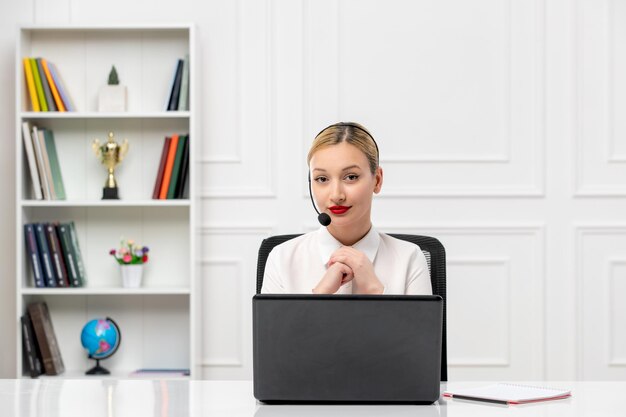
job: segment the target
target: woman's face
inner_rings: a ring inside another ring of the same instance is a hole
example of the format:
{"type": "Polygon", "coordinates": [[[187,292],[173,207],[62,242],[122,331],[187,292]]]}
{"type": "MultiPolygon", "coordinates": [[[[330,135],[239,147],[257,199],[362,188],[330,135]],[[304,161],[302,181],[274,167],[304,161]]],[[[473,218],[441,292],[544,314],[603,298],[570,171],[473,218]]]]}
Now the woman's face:
{"type": "Polygon", "coordinates": [[[374,176],[371,172],[366,155],[356,147],[346,142],[342,142],[336,145],[327,146],[315,152],[310,161],[312,191],[319,210],[330,215],[332,220],[331,227],[338,227],[349,226],[360,227],[369,226],[371,222],[370,218],[373,193],[378,193],[382,185],[382,170],[379,166],[374,176]]]}

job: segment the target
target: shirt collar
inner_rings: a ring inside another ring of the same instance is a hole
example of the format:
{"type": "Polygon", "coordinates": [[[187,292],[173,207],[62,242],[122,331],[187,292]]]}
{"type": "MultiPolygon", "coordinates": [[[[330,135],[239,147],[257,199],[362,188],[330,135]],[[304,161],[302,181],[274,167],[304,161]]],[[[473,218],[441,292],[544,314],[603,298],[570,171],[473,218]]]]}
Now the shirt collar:
{"type": "MultiPolygon", "coordinates": [[[[318,238],[318,247],[322,263],[326,266],[332,254],[343,245],[330,234],[326,227],[322,226],[317,230],[318,238]]],[[[369,260],[373,263],[379,247],[380,240],[380,236],[376,229],[372,226],[367,234],[360,240],[351,247],[359,250],[365,254],[369,260]]]]}

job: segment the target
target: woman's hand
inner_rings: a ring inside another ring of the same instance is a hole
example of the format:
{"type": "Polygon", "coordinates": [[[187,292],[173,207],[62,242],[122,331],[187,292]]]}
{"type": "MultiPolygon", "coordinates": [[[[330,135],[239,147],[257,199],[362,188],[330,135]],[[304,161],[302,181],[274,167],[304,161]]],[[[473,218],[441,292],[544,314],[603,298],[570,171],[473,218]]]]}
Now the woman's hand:
{"type": "Polygon", "coordinates": [[[351,247],[344,246],[340,248],[332,254],[329,263],[330,267],[338,263],[346,265],[351,269],[358,293],[365,294],[382,294],[384,287],[375,274],[373,265],[364,253],[351,247]]]}
{"type": "Polygon", "coordinates": [[[351,268],[340,262],[336,262],[329,266],[325,274],[318,284],[313,290],[313,294],[333,294],[337,292],[340,287],[353,279],[354,275],[351,268]]]}

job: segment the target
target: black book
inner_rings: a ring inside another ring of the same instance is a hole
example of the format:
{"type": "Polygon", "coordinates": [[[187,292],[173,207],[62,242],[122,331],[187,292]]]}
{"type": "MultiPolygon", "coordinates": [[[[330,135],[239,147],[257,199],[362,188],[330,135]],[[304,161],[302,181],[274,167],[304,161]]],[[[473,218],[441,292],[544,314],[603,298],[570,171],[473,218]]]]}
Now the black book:
{"type": "Polygon", "coordinates": [[[47,287],[56,287],[57,285],[55,269],[54,268],[51,253],[48,244],[45,229],[45,224],[41,223],[37,223],[35,226],[35,233],[38,247],[42,263],[42,269],[45,283],[47,287]]]}
{"type": "Polygon", "coordinates": [[[183,198],[183,192],[185,184],[187,180],[189,167],[189,145],[190,137],[191,136],[187,135],[187,140],[185,141],[180,169],[176,185],[174,198],[179,199],[183,198]]]}
{"type": "Polygon", "coordinates": [[[42,374],[43,370],[39,348],[36,342],[35,336],[32,323],[29,314],[25,313],[21,318],[22,331],[23,349],[24,360],[26,364],[25,369],[28,369],[31,378],[35,378],[42,374]]]}
{"type": "Polygon", "coordinates": [[[34,226],[33,224],[24,224],[24,236],[26,247],[26,252],[28,256],[28,261],[27,263],[31,265],[33,273],[35,287],[41,288],[45,286],[44,278],[42,268],[41,260],[37,243],[34,226]]]}
{"type": "Polygon", "coordinates": [[[171,93],[168,107],[168,111],[174,110],[178,110],[178,104],[179,98],[182,79],[183,61],[184,60],[180,59],[178,61],[175,78],[171,93]]]}
{"type": "Polygon", "coordinates": [[[45,302],[35,302],[28,305],[27,309],[31,319],[36,340],[40,350],[44,369],[46,375],[57,375],[64,372],[65,369],[54,329],[48,307],[45,302]]]}

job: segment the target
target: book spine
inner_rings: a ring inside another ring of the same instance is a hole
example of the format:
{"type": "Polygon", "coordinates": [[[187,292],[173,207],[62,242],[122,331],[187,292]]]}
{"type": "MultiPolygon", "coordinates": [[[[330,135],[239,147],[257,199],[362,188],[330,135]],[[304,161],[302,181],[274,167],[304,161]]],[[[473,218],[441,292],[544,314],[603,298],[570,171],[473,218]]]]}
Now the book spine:
{"type": "Polygon", "coordinates": [[[171,180],[172,170],[176,153],[176,151],[179,139],[179,135],[173,135],[170,143],[170,147],[168,153],[168,157],[164,173],[163,181],[160,192],[159,199],[166,199],[169,186],[171,180]]]}
{"type": "Polygon", "coordinates": [[[24,146],[29,166],[30,173],[35,199],[39,200],[43,200],[43,195],[42,191],[40,178],[38,170],[34,147],[33,146],[29,121],[22,122],[22,130],[24,146]]]}
{"type": "Polygon", "coordinates": [[[156,179],[152,197],[154,199],[159,199],[159,195],[163,179],[163,175],[168,154],[171,137],[166,137],[163,145],[161,157],[159,165],[156,179]]]}
{"type": "Polygon", "coordinates": [[[57,87],[60,96],[67,111],[74,111],[74,106],[68,93],[66,86],[65,86],[61,77],[56,67],[52,62],[48,62],[49,69],[54,82],[57,87]]]}
{"type": "Polygon", "coordinates": [[[31,134],[31,138],[35,152],[37,163],[43,193],[43,197],[47,200],[51,200],[50,189],[46,175],[43,155],[39,139],[38,128],[37,126],[33,126],[31,134]]]}
{"type": "Polygon", "coordinates": [[[168,107],[168,111],[173,111],[178,110],[178,103],[179,97],[182,78],[183,60],[179,58],[178,62],[174,84],[172,90],[168,107]]]}
{"type": "Polygon", "coordinates": [[[42,112],[48,112],[48,107],[46,101],[42,84],[41,79],[36,60],[34,58],[30,58],[31,67],[33,74],[34,81],[37,92],[38,100],[42,112]]]}
{"type": "Polygon", "coordinates": [[[44,277],[42,269],[41,261],[36,239],[35,232],[33,224],[24,224],[24,235],[27,253],[29,261],[28,262],[32,268],[35,287],[40,288],[45,287],[44,277]]]}
{"type": "Polygon", "coordinates": [[[43,224],[39,223],[35,225],[35,234],[37,239],[37,243],[40,255],[41,260],[43,265],[42,269],[43,273],[44,281],[47,287],[56,287],[56,279],[55,272],[53,267],[50,253],[46,238],[43,224]]]}
{"type": "Polygon", "coordinates": [[[31,108],[33,112],[39,112],[40,110],[39,102],[37,96],[37,91],[35,85],[32,69],[29,58],[23,58],[23,64],[25,75],[27,88],[29,93],[31,108]]]}
{"type": "Polygon", "coordinates": [[[75,225],[72,220],[69,224],[69,228],[72,247],[75,255],[75,260],[77,267],[78,272],[79,280],[78,286],[84,286],[87,279],[86,271],[83,260],[78,239],[78,236],[75,225]]]}
{"type": "Polygon", "coordinates": [[[47,306],[46,302],[36,302],[28,305],[28,312],[31,318],[36,339],[41,352],[44,370],[46,375],[58,375],[64,371],[64,367],[56,338],[47,306]]]}
{"type": "Polygon", "coordinates": [[[80,287],[80,279],[78,271],[78,266],[76,260],[76,255],[71,240],[69,224],[58,224],[57,229],[60,243],[67,267],[67,271],[69,279],[69,285],[72,287],[80,287]]]}
{"type": "Polygon", "coordinates": [[[167,199],[175,199],[175,191],[178,180],[180,173],[181,166],[185,144],[187,140],[187,135],[181,135],[177,147],[170,183],[168,188],[167,199]]]}
{"type": "Polygon", "coordinates": [[[185,186],[185,182],[186,182],[188,178],[189,158],[189,144],[190,138],[187,134],[187,139],[185,143],[183,154],[183,160],[181,164],[181,168],[179,177],[177,183],[175,193],[175,198],[179,199],[183,198],[183,191],[185,186]]]}
{"type": "Polygon", "coordinates": [[[43,373],[41,361],[38,347],[36,342],[31,320],[28,313],[21,316],[22,333],[24,356],[25,356],[31,378],[35,378],[43,373]]]}
{"type": "Polygon", "coordinates": [[[41,150],[42,157],[45,174],[49,189],[50,193],[50,199],[55,200],[57,199],[50,166],[50,161],[46,146],[45,139],[45,129],[38,129],[38,138],[41,150]]]}
{"type": "Polygon", "coordinates": [[[66,198],[62,175],[59,161],[55,143],[54,135],[52,131],[48,129],[43,130],[46,150],[48,155],[52,180],[56,197],[59,200],[65,200],[66,198]]]}
{"type": "Polygon", "coordinates": [[[188,104],[189,88],[189,55],[186,55],[183,62],[182,78],[179,97],[178,106],[178,111],[184,111],[189,110],[188,104]]]}
{"type": "Polygon", "coordinates": [[[65,287],[69,286],[69,282],[65,262],[63,258],[63,253],[53,224],[46,224],[45,229],[47,237],[54,268],[57,280],[57,287],[65,287]]]}
{"type": "Polygon", "coordinates": [[[48,111],[57,111],[56,106],[53,99],[49,84],[46,78],[42,63],[42,58],[36,58],[36,62],[41,80],[41,82],[48,108],[48,111]]]}
{"type": "Polygon", "coordinates": [[[49,70],[48,62],[42,58],[41,62],[46,78],[49,85],[57,110],[61,112],[65,112],[66,110],[64,105],[59,95],[58,90],[56,86],[49,70]]]}

